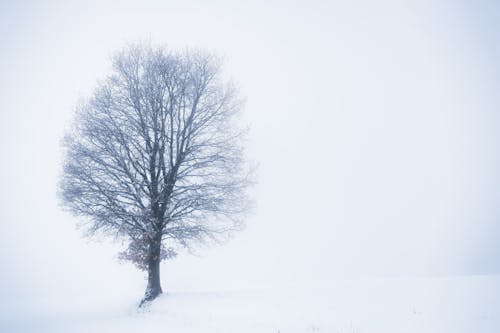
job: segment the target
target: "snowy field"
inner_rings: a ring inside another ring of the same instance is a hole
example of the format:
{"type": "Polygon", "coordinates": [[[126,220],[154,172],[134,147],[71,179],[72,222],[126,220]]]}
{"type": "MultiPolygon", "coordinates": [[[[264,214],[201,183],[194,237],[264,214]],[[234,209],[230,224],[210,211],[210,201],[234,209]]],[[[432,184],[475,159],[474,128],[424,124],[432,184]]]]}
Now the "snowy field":
{"type": "Polygon", "coordinates": [[[500,328],[500,276],[474,276],[447,278],[419,278],[361,279],[346,281],[331,281],[331,287],[285,288],[280,289],[212,292],[193,292],[171,291],[163,295],[146,310],[136,310],[137,294],[95,298],[90,296],[69,301],[36,301],[6,304],[2,303],[0,332],[79,332],[83,333],[156,331],[161,332],[270,332],[274,333],[323,332],[343,333],[388,332],[498,332],[500,328]]]}
{"type": "Polygon", "coordinates": [[[500,333],[500,325],[500,29],[500,1],[403,0],[361,1],[244,1],[154,0],[132,1],[45,1],[0,1],[0,317],[0,333],[324,333],[500,333]],[[145,310],[136,308],[146,286],[143,272],[115,260],[126,245],[110,238],[84,240],[84,228],[75,228],[80,220],[62,211],[57,193],[63,166],[61,141],[77,106],[109,72],[112,52],[135,41],[146,41],[180,50],[191,47],[211,50],[224,57],[226,76],[233,78],[247,104],[241,123],[250,125],[247,155],[258,164],[257,183],[252,192],[256,210],[245,220],[247,228],[222,247],[194,246],[195,257],[188,251],[162,265],[163,295],[145,310]],[[401,277],[344,279],[364,275],[401,277]]]}

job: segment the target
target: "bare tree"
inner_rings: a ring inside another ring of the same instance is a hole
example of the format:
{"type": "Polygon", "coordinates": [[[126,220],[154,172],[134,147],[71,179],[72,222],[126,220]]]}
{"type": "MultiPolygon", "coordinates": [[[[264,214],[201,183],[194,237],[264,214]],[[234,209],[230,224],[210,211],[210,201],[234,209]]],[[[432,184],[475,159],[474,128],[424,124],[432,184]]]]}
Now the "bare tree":
{"type": "Polygon", "coordinates": [[[98,231],[121,236],[128,240],[129,246],[119,257],[131,261],[148,273],[148,284],[141,304],[155,299],[162,291],[160,280],[160,260],[176,256],[176,249],[209,240],[220,241],[242,226],[242,218],[248,206],[246,191],[249,184],[248,171],[242,149],[243,130],[237,125],[236,118],[242,106],[235,87],[221,78],[221,60],[212,54],[201,51],[172,52],[163,48],[142,44],[137,44],[125,48],[113,57],[111,74],[99,84],[91,97],[83,101],[77,109],[73,126],[64,138],[65,162],[60,184],[60,193],[64,207],[76,215],[83,217],[92,234],[98,231]]]}

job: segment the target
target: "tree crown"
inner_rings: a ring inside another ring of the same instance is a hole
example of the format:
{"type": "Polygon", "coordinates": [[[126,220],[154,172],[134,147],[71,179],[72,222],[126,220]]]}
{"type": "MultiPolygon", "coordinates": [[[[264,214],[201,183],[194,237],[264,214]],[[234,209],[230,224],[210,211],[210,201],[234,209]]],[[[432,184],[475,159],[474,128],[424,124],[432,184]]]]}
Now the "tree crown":
{"type": "Polygon", "coordinates": [[[78,106],[73,124],[63,140],[65,155],[63,173],[60,183],[60,195],[64,206],[74,214],[85,217],[89,232],[103,231],[127,237],[130,241],[128,249],[121,254],[122,258],[131,260],[143,269],[147,255],[147,245],[152,239],[169,240],[162,250],[162,258],[169,258],[175,255],[175,246],[189,247],[197,241],[221,240],[242,227],[242,218],[248,207],[247,187],[250,183],[248,169],[244,158],[242,141],[245,133],[236,121],[242,104],[234,85],[223,79],[220,59],[213,54],[198,50],[176,52],[149,45],[135,44],[120,51],[112,58],[112,72],[98,85],[93,94],[78,106]]]}

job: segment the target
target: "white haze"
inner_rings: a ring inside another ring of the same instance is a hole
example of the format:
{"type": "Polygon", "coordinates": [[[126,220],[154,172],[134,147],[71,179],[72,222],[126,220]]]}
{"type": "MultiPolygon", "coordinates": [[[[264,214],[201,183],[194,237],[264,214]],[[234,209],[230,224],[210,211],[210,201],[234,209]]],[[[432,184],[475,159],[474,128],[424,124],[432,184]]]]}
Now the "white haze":
{"type": "Polygon", "coordinates": [[[204,47],[218,52],[226,58],[226,73],[237,81],[247,101],[243,121],[252,125],[247,152],[259,164],[258,183],[252,192],[256,201],[255,213],[248,218],[246,230],[224,247],[198,250],[199,257],[184,255],[162,267],[164,289],[212,289],[324,283],[338,277],[374,275],[378,276],[413,275],[425,276],[496,273],[500,271],[499,176],[500,121],[498,112],[500,83],[499,8],[491,2],[419,1],[382,2],[320,1],[116,1],[14,1],[0,3],[0,247],[0,291],[5,295],[95,293],[97,289],[112,293],[124,288],[136,288],[140,293],[145,284],[142,273],[115,260],[117,244],[87,242],[75,228],[76,219],[60,210],[55,192],[61,165],[60,139],[79,98],[88,95],[97,81],[109,70],[109,55],[127,42],[145,40],[175,48],[204,47]]]}

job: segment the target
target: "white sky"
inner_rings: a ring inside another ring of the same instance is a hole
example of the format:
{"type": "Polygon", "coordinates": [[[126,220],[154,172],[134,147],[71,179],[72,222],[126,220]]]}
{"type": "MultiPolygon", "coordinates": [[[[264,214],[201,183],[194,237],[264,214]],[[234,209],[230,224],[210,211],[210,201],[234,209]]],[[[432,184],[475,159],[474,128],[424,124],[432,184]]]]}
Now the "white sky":
{"type": "Polygon", "coordinates": [[[254,190],[258,209],[248,221],[248,228],[225,247],[200,251],[202,258],[183,256],[163,268],[168,281],[180,289],[200,285],[212,287],[322,281],[338,276],[365,274],[388,275],[424,275],[492,273],[500,271],[499,178],[500,119],[498,114],[500,78],[499,7],[487,1],[467,5],[454,1],[402,1],[398,2],[348,1],[80,1],[5,1],[0,4],[0,224],[0,262],[4,284],[21,290],[103,284],[102,275],[128,280],[141,279],[132,267],[115,264],[113,248],[85,241],[75,229],[75,219],[61,212],[56,203],[56,184],[60,166],[59,140],[79,97],[86,96],[109,69],[109,55],[129,41],[146,40],[176,48],[191,46],[209,48],[225,56],[227,74],[237,80],[247,101],[244,120],[252,125],[248,154],[260,164],[258,182],[254,190]]]}

